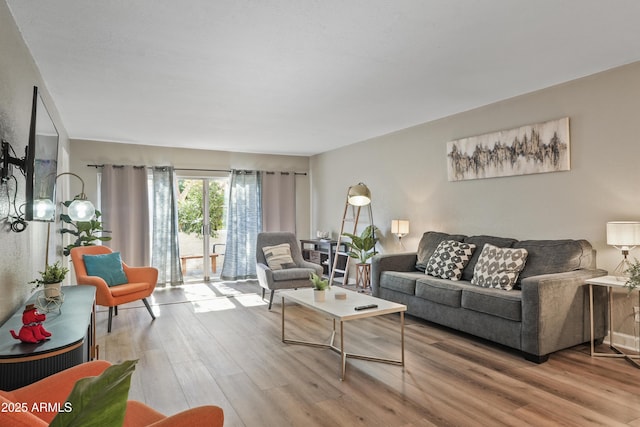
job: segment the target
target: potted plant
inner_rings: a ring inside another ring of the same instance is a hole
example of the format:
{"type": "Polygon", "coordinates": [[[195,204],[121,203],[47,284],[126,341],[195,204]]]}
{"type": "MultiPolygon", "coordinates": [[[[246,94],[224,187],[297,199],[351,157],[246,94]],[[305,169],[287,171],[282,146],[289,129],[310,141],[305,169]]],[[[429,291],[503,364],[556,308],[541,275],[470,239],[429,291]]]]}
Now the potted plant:
{"type": "Polygon", "coordinates": [[[69,270],[69,269],[60,265],[60,261],[58,261],[52,265],[46,265],[44,271],[39,272],[41,277],[28,283],[35,283],[35,288],[43,286],[46,298],[58,298],[61,293],[61,284],[69,270]]]}
{"type": "Polygon", "coordinates": [[[370,277],[370,265],[366,262],[376,254],[375,246],[378,240],[376,236],[376,231],[378,231],[374,225],[368,225],[359,236],[349,233],[343,233],[344,236],[349,237],[352,241],[344,243],[349,250],[348,254],[350,257],[358,260],[356,267],[356,286],[362,286],[363,289],[369,287],[370,277]]]}
{"type": "Polygon", "coordinates": [[[640,287],[640,262],[636,258],[634,262],[630,264],[629,268],[625,271],[625,275],[628,277],[625,283],[625,287],[627,288],[630,294],[635,288],[640,287]]]}
{"type": "Polygon", "coordinates": [[[315,273],[311,273],[310,279],[313,284],[314,288],[314,301],[318,302],[322,302],[326,300],[326,290],[329,286],[329,282],[328,279],[324,279],[320,276],[315,273]]]}
{"type": "Polygon", "coordinates": [[[377,228],[373,225],[371,225],[366,227],[360,235],[361,236],[349,233],[343,233],[343,235],[350,238],[351,242],[345,242],[345,245],[349,248],[348,255],[352,258],[357,259],[359,264],[364,264],[377,253],[375,250],[375,246],[378,241],[376,234],[377,228]]]}

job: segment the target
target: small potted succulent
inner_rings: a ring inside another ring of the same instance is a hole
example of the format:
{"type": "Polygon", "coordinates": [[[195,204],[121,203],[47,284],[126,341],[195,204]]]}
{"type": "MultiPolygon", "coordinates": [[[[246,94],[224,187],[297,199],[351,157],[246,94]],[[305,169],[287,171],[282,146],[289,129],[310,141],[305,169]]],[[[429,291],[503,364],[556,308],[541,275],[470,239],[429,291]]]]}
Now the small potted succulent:
{"type": "Polygon", "coordinates": [[[60,265],[60,261],[58,261],[52,265],[46,265],[44,271],[39,272],[41,277],[28,283],[34,283],[36,288],[43,286],[46,298],[56,298],[60,296],[61,292],[61,284],[69,270],[69,269],[60,265]]]}
{"type": "Polygon", "coordinates": [[[329,286],[329,281],[323,278],[315,273],[311,273],[310,279],[313,284],[314,290],[314,301],[318,302],[322,302],[326,300],[326,291],[329,286]]]}

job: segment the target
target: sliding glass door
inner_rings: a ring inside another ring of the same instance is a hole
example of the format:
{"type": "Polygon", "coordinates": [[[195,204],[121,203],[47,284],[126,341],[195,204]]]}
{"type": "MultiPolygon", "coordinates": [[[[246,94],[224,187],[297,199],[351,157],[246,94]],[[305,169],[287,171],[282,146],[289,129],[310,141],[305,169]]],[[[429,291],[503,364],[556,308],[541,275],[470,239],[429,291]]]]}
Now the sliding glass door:
{"type": "Polygon", "coordinates": [[[178,196],[179,246],[183,277],[185,282],[195,282],[208,281],[219,276],[221,270],[224,254],[224,244],[226,240],[226,227],[225,223],[228,189],[228,178],[198,177],[178,177],[178,196]]]}

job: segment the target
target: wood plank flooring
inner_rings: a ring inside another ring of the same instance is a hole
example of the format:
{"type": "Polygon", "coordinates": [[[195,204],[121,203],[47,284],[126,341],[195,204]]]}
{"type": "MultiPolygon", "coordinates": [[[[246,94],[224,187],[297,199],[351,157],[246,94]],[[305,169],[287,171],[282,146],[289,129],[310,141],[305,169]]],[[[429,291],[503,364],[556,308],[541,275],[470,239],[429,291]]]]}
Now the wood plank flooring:
{"type": "MultiPolygon", "coordinates": [[[[129,397],[143,402],[168,415],[197,405],[214,404],[224,408],[226,426],[551,426],[640,426],[640,370],[621,359],[591,358],[586,344],[553,354],[547,363],[539,365],[528,362],[517,352],[410,317],[406,319],[406,368],[357,360],[348,360],[346,380],[341,382],[339,355],[328,350],[281,343],[281,300],[276,296],[272,310],[259,298],[259,287],[254,281],[233,283],[216,282],[156,290],[151,302],[158,319],[153,322],[142,304],[135,303],[120,307],[111,334],[106,334],[107,312],[100,306],[97,315],[97,332],[101,358],[115,363],[129,359],[139,359],[133,378],[129,397]]],[[[345,336],[348,347],[359,353],[370,353],[392,358],[399,357],[398,314],[346,323],[345,336]]],[[[294,304],[287,304],[287,337],[322,340],[329,337],[331,320],[294,304]]]]}

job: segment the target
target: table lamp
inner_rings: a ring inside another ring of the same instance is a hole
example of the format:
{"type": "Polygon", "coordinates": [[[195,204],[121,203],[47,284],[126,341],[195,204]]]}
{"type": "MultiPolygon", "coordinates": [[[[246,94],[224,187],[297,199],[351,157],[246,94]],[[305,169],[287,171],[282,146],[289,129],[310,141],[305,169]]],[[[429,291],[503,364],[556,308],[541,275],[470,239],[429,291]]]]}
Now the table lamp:
{"type": "Polygon", "coordinates": [[[606,223],[607,244],[613,246],[621,251],[623,258],[612,274],[620,280],[626,280],[628,275],[627,272],[630,266],[628,258],[629,251],[633,249],[635,246],[640,245],[640,222],[636,221],[612,221],[606,223]]]}

